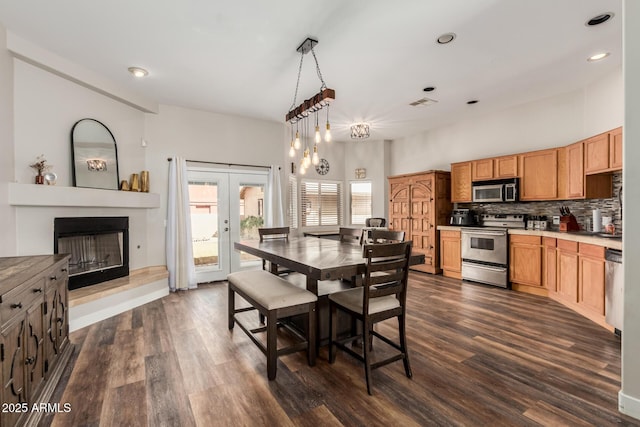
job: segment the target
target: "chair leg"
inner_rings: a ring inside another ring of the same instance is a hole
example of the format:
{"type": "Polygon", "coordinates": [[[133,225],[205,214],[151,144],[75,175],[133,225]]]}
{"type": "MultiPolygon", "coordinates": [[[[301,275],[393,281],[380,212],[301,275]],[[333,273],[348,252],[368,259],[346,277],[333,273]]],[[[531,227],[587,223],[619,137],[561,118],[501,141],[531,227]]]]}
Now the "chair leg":
{"type": "Polygon", "coordinates": [[[229,283],[228,290],[228,329],[231,330],[234,328],[235,321],[234,317],[235,313],[235,293],[232,289],[230,284],[229,283]]]}
{"type": "Polygon", "coordinates": [[[315,366],[316,358],[316,339],[317,317],[316,303],[314,303],[309,305],[309,312],[307,337],[308,343],[307,356],[308,354],[308,362],[309,366],[315,366]]]}
{"type": "Polygon", "coordinates": [[[405,315],[398,316],[399,328],[399,334],[401,350],[404,354],[403,361],[406,375],[408,378],[412,378],[412,373],[410,365],[409,354],[407,345],[406,340],[406,326],[405,328],[406,320],[405,315]]]}
{"type": "Polygon", "coordinates": [[[365,372],[365,376],[368,394],[372,396],[371,377],[371,370],[370,349],[368,344],[370,341],[371,334],[370,331],[371,326],[366,322],[364,322],[363,327],[363,355],[365,372]]]}
{"type": "Polygon", "coordinates": [[[336,347],[335,342],[337,338],[337,309],[335,305],[330,300],[330,306],[329,327],[330,331],[329,354],[329,363],[334,363],[336,356],[336,347]]]}
{"type": "Polygon", "coordinates": [[[277,314],[275,310],[268,312],[267,323],[267,371],[269,380],[273,380],[276,378],[277,360],[277,314]]]}

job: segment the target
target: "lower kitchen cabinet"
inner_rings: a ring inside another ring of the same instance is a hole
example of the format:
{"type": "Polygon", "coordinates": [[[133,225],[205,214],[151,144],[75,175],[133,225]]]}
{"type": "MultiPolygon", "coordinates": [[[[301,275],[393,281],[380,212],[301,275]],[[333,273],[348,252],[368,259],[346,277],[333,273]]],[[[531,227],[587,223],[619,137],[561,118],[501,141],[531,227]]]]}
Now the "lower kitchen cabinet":
{"type": "Polygon", "coordinates": [[[543,285],[549,293],[557,293],[557,253],[557,243],[556,238],[544,237],[542,238],[543,250],[543,285]]]}
{"type": "Polygon", "coordinates": [[[0,416],[0,426],[36,425],[41,412],[30,410],[33,404],[48,402],[70,356],[72,351],[68,338],[67,288],[68,284],[68,255],[48,255],[44,256],[0,258],[0,377],[1,381],[0,396],[3,408],[12,408],[20,410],[3,410],[0,416]]]}
{"type": "Polygon", "coordinates": [[[509,244],[510,252],[509,279],[514,290],[519,290],[523,286],[535,288],[529,290],[529,292],[546,295],[545,291],[542,287],[542,249],[540,236],[520,235],[511,235],[509,244]]]}
{"type": "Polygon", "coordinates": [[[440,256],[441,266],[444,276],[454,278],[461,279],[461,232],[453,230],[440,230],[440,256]]]}
{"type": "Polygon", "coordinates": [[[583,309],[591,312],[595,315],[605,316],[605,266],[604,247],[589,244],[579,243],[579,274],[578,303],[583,309]]]}
{"type": "Polygon", "coordinates": [[[578,299],[578,243],[576,242],[557,239],[557,261],[556,265],[557,271],[557,294],[558,298],[570,303],[577,303],[578,299]]]}

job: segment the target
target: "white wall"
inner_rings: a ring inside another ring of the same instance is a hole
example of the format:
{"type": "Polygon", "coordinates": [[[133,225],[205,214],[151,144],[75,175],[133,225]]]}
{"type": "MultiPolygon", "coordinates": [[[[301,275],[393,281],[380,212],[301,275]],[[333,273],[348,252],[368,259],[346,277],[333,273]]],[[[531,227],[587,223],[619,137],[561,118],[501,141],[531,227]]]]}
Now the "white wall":
{"type": "Polygon", "coordinates": [[[392,145],[391,164],[392,175],[433,169],[450,170],[450,163],[481,158],[560,146],[565,145],[622,125],[624,106],[624,90],[621,69],[605,76],[585,89],[522,105],[517,107],[439,128],[410,137],[394,140],[392,145]]]}
{"type": "MultiPolygon", "coordinates": [[[[640,161],[640,145],[636,142],[640,141],[640,28],[637,24],[640,20],[640,3],[635,0],[626,0],[624,4],[624,74],[625,96],[624,141],[624,168],[623,172],[624,192],[624,218],[635,218],[640,212],[640,170],[637,166],[640,161]]],[[[640,352],[640,290],[639,282],[640,264],[637,260],[640,253],[640,224],[636,221],[627,221],[624,228],[623,255],[623,262],[625,282],[625,294],[622,347],[622,388],[619,399],[619,404],[621,411],[640,419],[640,364],[637,359],[640,352]]]]}
{"type": "Polygon", "coordinates": [[[15,209],[7,205],[8,189],[6,183],[12,181],[14,176],[14,155],[13,132],[13,62],[9,52],[5,49],[6,43],[6,30],[0,23],[0,151],[3,155],[0,155],[0,234],[2,238],[2,244],[0,244],[0,256],[15,256],[16,252],[15,209]]]}

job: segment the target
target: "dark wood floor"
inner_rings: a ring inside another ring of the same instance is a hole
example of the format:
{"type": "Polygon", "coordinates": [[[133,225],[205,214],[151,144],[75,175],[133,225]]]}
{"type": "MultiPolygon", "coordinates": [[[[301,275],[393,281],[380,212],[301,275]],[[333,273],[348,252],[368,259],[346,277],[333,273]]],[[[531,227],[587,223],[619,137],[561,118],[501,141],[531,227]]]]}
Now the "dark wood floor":
{"type": "MultiPolygon", "coordinates": [[[[328,365],[326,349],[322,349],[316,367],[307,367],[304,352],[280,358],[276,381],[267,381],[265,357],[238,327],[230,334],[226,321],[227,283],[201,285],[199,289],[174,294],[71,334],[76,347],[73,364],[56,393],[58,401],[71,404],[71,413],[49,414],[41,424],[59,426],[207,426],[244,425],[248,426],[391,425],[572,425],[640,425],[638,421],[617,412],[617,394],[620,387],[620,340],[616,336],[551,300],[497,288],[475,285],[420,273],[410,273],[408,333],[414,379],[406,379],[401,362],[388,365],[373,372],[374,397],[367,395],[362,366],[342,352],[334,365],[328,365]]],[[[394,323],[380,325],[380,329],[391,331],[394,323]]]]}

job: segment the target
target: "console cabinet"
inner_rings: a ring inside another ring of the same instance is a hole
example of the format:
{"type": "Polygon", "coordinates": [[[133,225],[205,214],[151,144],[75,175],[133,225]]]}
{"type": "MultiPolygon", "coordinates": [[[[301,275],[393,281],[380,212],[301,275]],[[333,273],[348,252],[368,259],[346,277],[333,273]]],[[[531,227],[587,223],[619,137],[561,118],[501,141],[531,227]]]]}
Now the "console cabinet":
{"type": "MultiPolygon", "coordinates": [[[[30,408],[32,404],[48,402],[68,360],[72,351],[68,338],[68,255],[48,255],[44,256],[0,258],[0,377],[1,381],[0,398],[4,408],[5,404],[30,408]]],[[[0,420],[1,427],[20,425],[35,425],[42,412],[22,411],[1,411],[0,420]]]]}
{"type": "Polygon", "coordinates": [[[441,272],[439,258],[439,243],[436,225],[445,225],[452,208],[450,197],[451,180],[449,171],[429,171],[420,173],[388,177],[389,185],[389,230],[405,231],[405,240],[413,240],[413,252],[425,255],[425,263],[410,267],[412,269],[430,273],[437,273],[441,272]]]}

